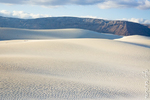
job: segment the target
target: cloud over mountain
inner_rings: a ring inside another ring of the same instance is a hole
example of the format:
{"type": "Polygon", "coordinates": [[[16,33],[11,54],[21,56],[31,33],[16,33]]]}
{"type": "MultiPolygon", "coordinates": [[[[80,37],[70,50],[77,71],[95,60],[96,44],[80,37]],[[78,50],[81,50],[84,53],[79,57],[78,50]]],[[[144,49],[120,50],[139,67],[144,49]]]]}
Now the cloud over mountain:
{"type": "Polygon", "coordinates": [[[124,18],[120,20],[124,20],[137,23],[146,24],[150,24],[150,20],[148,20],[141,18],[134,18],[126,19],[128,18],[124,18]]]}
{"type": "Polygon", "coordinates": [[[37,5],[45,6],[49,7],[56,6],[71,5],[98,5],[98,7],[102,9],[115,8],[131,8],[146,9],[150,9],[150,0],[0,0],[0,3],[13,4],[22,4],[37,5]]]}
{"type": "MultiPolygon", "coordinates": [[[[28,19],[36,18],[49,17],[53,17],[49,15],[40,14],[28,13],[21,11],[16,11],[10,12],[6,10],[0,10],[0,16],[11,17],[19,18],[28,19]]],[[[150,24],[150,20],[148,20],[141,18],[132,18],[128,19],[126,18],[122,18],[124,19],[120,19],[118,20],[123,20],[137,23],[146,24],[150,24]]],[[[75,17],[86,18],[90,18],[103,19],[110,20],[106,18],[101,18],[94,16],[73,16],[75,17]]]]}
{"type": "Polygon", "coordinates": [[[22,11],[16,11],[10,12],[5,10],[1,10],[0,12],[0,16],[13,17],[22,18],[26,19],[35,18],[47,17],[51,17],[52,16],[40,14],[27,13],[22,11]]]}

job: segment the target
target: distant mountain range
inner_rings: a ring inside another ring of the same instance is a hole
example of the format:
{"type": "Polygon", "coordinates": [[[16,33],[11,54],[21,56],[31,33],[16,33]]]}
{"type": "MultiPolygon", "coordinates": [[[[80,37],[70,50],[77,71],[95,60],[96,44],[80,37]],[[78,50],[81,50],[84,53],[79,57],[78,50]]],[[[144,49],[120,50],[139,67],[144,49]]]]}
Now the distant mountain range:
{"type": "Polygon", "coordinates": [[[85,29],[94,31],[102,33],[110,33],[112,34],[125,36],[132,35],[137,35],[150,36],[150,25],[144,25],[142,24],[125,21],[118,21],[98,19],[86,18],[68,17],[50,17],[46,18],[28,19],[11,18],[5,17],[1,17],[0,15],[0,27],[18,28],[31,29],[57,29],[70,28],[74,28],[85,29]]]}

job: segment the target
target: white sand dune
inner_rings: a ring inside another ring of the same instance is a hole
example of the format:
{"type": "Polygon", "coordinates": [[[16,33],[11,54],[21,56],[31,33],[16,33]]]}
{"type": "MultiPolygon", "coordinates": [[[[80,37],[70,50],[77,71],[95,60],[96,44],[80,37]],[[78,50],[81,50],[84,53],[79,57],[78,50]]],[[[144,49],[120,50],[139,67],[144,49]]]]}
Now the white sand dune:
{"type": "MultiPolygon", "coordinates": [[[[0,100],[109,100],[113,99],[118,100],[145,100],[145,83],[147,79],[144,78],[144,74],[142,72],[150,68],[150,48],[138,45],[131,44],[116,40],[107,39],[99,38],[87,38],[83,35],[84,38],[78,38],[76,36],[73,29],[69,29],[69,32],[73,33],[76,37],[71,36],[71,38],[67,37],[67,39],[59,38],[53,39],[47,38],[46,40],[37,38],[33,39],[33,38],[26,41],[20,39],[14,40],[14,38],[9,37],[10,40],[5,40],[7,37],[0,39],[5,41],[0,41],[0,100]]],[[[83,30],[75,30],[80,37],[80,35],[77,31],[88,32],[89,35],[91,31],[83,30]]],[[[60,30],[65,34],[67,30],[60,30]]],[[[19,29],[19,31],[25,31],[20,29],[19,29]]],[[[18,33],[18,29],[13,29],[16,30],[18,33]]],[[[54,31],[60,31],[59,29],[54,31]]],[[[37,33],[36,29],[34,32],[37,33]]],[[[110,36],[115,37],[112,35],[108,35],[110,36]]]]}
{"type": "Polygon", "coordinates": [[[123,38],[115,39],[116,40],[124,42],[133,44],[138,45],[149,47],[150,47],[150,37],[143,36],[137,35],[133,35],[131,36],[124,36],[123,38]]]}
{"type": "Polygon", "coordinates": [[[20,40],[24,39],[24,40],[41,39],[59,39],[76,38],[96,38],[115,39],[120,38],[123,36],[111,35],[107,34],[103,34],[92,31],[80,29],[57,29],[37,30],[21,29],[5,28],[0,28],[0,40],[20,40]]]}

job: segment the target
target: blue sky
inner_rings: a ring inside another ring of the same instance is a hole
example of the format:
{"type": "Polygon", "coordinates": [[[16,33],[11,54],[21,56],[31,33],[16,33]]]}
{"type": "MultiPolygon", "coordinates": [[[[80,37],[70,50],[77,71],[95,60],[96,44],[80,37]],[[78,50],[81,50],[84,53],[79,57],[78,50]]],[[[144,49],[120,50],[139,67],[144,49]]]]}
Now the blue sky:
{"type": "Polygon", "coordinates": [[[0,0],[0,16],[13,17],[28,19],[29,18],[51,17],[64,16],[84,17],[97,18],[101,18],[111,20],[126,20],[141,23],[150,24],[150,0],[0,0]]]}

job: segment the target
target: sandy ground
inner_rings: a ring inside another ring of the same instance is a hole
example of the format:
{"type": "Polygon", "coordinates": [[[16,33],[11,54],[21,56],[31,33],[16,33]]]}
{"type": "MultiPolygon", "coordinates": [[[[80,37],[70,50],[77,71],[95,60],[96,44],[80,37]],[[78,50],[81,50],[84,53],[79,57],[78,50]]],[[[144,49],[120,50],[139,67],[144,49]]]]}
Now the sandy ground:
{"type": "Polygon", "coordinates": [[[0,100],[109,100],[113,99],[118,100],[145,100],[145,96],[147,93],[146,89],[150,88],[150,84],[144,84],[148,81],[148,77],[144,77],[150,75],[150,72],[144,73],[143,72],[150,68],[150,38],[141,36],[130,36],[124,37],[113,35],[107,35],[94,32],[86,30],[76,29],[47,30],[33,30],[2,28],[0,30],[0,95],[0,100]]]}

